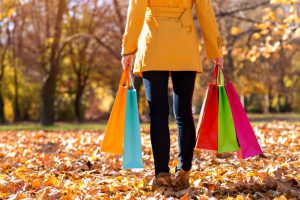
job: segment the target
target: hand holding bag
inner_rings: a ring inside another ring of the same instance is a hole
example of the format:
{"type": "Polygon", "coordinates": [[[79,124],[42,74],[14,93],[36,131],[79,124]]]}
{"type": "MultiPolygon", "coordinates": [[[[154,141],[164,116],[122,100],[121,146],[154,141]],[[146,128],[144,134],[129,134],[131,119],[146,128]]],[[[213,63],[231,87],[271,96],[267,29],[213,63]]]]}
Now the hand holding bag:
{"type": "Polygon", "coordinates": [[[105,134],[103,140],[101,144],[101,151],[104,152],[118,154],[122,155],[123,153],[124,132],[125,126],[125,119],[126,99],[127,89],[129,85],[129,75],[128,71],[123,71],[119,85],[118,91],[115,100],[105,131],[105,134]],[[123,84],[126,83],[124,87],[123,84]]]}
{"type": "Polygon", "coordinates": [[[245,111],[244,110],[236,92],[232,84],[224,74],[223,70],[218,66],[216,66],[210,82],[205,99],[204,104],[202,107],[197,130],[198,134],[195,149],[203,149],[216,150],[220,153],[224,152],[239,151],[238,155],[241,155],[241,158],[245,158],[257,155],[262,153],[261,149],[255,135],[245,111]],[[216,80],[213,85],[212,81],[214,77],[216,80]],[[226,83],[224,80],[225,76],[226,83]]]}
{"type": "Polygon", "coordinates": [[[131,76],[128,70],[124,70],[119,84],[119,87],[115,101],[109,118],[105,132],[105,135],[101,145],[101,151],[106,152],[123,155],[123,169],[134,168],[144,168],[142,158],[142,150],[140,130],[140,125],[138,109],[137,96],[136,91],[131,80],[131,76]]]}

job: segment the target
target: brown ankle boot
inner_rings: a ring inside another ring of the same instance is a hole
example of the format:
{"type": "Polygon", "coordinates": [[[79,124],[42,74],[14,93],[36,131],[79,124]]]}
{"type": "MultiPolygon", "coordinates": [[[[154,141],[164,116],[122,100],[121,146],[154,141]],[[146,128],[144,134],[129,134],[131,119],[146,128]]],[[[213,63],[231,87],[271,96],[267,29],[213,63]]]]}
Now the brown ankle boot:
{"type": "Polygon", "coordinates": [[[177,188],[182,189],[186,189],[190,187],[189,180],[190,171],[185,171],[181,168],[179,172],[178,170],[175,174],[175,178],[174,183],[177,188]]]}
{"type": "Polygon", "coordinates": [[[159,188],[164,186],[167,187],[171,187],[173,186],[172,182],[171,175],[170,173],[162,172],[161,172],[156,176],[158,177],[154,177],[152,181],[152,190],[153,192],[159,188]]]}

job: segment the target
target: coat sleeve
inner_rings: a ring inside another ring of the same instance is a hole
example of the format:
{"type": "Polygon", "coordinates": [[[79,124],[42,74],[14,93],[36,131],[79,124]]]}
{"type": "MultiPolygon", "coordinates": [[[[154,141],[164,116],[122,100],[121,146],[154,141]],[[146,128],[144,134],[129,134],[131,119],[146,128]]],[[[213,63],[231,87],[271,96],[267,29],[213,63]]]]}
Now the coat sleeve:
{"type": "Polygon", "coordinates": [[[129,2],[127,14],[127,18],[125,30],[122,41],[122,47],[121,56],[132,54],[136,52],[138,47],[138,39],[140,35],[144,23],[146,8],[147,10],[147,0],[129,0],[129,2]]]}
{"type": "Polygon", "coordinates": [[[201,30],[204,40],[205,45],[206,57],[210,59],[216,58],[223,57],[222,52],[222,47],[223,43],[218,28],[218,26],[213,8],[211,4],[211,0],[195,0],[195,5],[197,17],[200,24],[201,30]]]}

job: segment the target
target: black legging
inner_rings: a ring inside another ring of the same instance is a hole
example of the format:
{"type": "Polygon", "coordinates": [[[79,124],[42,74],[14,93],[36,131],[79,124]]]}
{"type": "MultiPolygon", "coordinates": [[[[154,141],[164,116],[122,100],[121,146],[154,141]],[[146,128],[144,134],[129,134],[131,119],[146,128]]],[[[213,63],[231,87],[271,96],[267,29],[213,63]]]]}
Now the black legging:
{"type": "MultiPolygon", "coordinates": [[[[170,136],[168,122],[169,111],[168,96],[168,87],[169,71],[146,71],[142,72],[144,85],[149,106],[150,112],[150,129],[151,143],[153,152],[155,168],[155,175],[157,176],[159,172],[169,172],[170,148],[170,136]]],[[[181,167],[186,171],[190,170],[191,168],[193,156],[193,152],[196,140],[195,127],[192,112],[192,100],[195,82],[196,72],[194,71],[172,71],[171,74],[173,85],[173,108],[178,130],[178,148],[179,152],[178,156],[179,162],[178,166],[176,166],[175,171],[179,171],[181,167]]]]}

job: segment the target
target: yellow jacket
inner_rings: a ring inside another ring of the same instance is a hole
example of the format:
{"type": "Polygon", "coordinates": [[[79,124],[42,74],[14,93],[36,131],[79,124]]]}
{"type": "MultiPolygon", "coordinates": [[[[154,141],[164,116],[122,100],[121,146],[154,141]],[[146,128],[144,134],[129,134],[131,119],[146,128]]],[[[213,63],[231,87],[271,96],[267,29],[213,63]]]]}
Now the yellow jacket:
{"type": "Polygon", "coordinates": [[[222,57],[222,42],[216,21],[214,12],[210,0],[129,0],[129,5],[128,9],[126,26],[122,42],[122,56],[134,53],[136,55],[135,59],[133,72],[135,75],[142,76],[142,71],[156,70],[179,71],[193,71],[202,72],[202,67],[199,54],[200,46],[196,28],[193,19],[192,8],[195,3],[196,13],[201,29],[205,45],[206,56],[211,59],[215,58],[222,57]]]}

